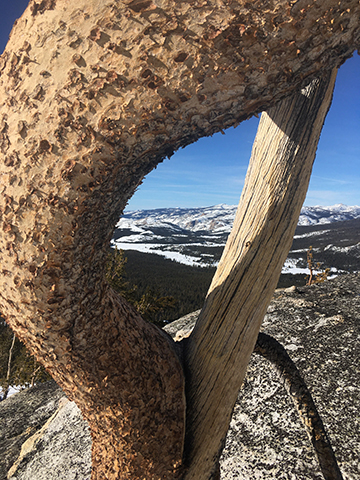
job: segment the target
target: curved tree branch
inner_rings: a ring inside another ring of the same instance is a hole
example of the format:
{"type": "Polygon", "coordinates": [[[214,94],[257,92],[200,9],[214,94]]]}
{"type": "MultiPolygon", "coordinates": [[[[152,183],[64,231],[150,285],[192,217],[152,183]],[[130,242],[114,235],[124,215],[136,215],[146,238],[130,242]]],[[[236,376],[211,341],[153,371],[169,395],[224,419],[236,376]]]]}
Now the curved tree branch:
{"type": "Polygon", "coordinates": [[[328,436],[311,394],[294,362],[293,362],[283,346],[274,338],[264,333],[260,332],[254,350],[254,352],[269,360],[278,374],[286,390],[293,402],[305,427],[316,453],[325,480],[342,480],[343,478],[340,470],[328,436]]]}

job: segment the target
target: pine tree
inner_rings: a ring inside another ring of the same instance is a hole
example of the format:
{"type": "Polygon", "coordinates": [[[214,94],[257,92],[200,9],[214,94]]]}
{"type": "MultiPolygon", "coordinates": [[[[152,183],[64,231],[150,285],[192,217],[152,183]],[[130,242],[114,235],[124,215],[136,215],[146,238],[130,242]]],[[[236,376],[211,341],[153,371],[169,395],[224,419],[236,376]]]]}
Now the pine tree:
{"type": "Polygon", "coordinates": [[[32,386],[36,383],[41,383],[50,379],[51,377],[45,370],[27,350],[25,346],[17,339],[15,335],[0,316],[0,387],[1,391],[0,396],[0,400],[6,399],[11,387],[17,387],[26,388],[32,386]]]}
{"type": "Polygon", "coordinates": [[[112,288],[126,299],[129,303],[133,305],[143,318],[160,327],[164,326],[165,322],[162,314],[170,309],[172,309],[176,306],[177,302],[175,298],[171,296],[163,296],[151,287],[146,289],[145,293],[139,295],[138,287],[130,284],[126,277],[126,271],[125,267],[127,260],[123,251],[116,248],[113,252],[109,253],[106,269],[106,274],[107,280],[112,288]]]}

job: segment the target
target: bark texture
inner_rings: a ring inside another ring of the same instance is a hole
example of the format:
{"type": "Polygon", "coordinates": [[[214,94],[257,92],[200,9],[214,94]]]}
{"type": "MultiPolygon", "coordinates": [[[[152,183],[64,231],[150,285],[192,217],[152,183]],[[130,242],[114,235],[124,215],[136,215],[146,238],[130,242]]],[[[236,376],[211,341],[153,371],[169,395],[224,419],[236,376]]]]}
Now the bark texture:
{"type": "Polygon", "coordinates": [[[211,285],[200,316],[186,346],[187,434],[186,442],[188,469],[186,479],[216,478],[214,467],[220,455],[237,395],[245,375],[248,362],[253,351],[262,321],[278,281],[282,267],[291,245],[300,212],[307,190],[318,141],[326,114],[330,106],[336,74],[336,69],[331,74],[313,82],[307,87],[283,101],[262,115],[252,152],[249,168],[233,227],[211,285]]]}
{"type": "Polygon", "coordinates": [[[179,359],[170,341],[154,327],[148,325],[127,305],[110,291],[104,280],[104,263],[113,228],[128,200],[147,173],[166,156],[201,137],[231,126],[272,105],[321,72],[341,64],[360,44],[360,6],[358,1],[297,2],[280,0],[275,2],[136,0],[110,1],[86,0],[31,0],[27,9],[14,27],[5,51],[0,58],[0,308],[10,325],[81,409],[90,422],[94,439],[94,478],[142,478],[145,470],[148,478],[176,478],[182,454],[185,425],[184,377],[179,359]],[[170,446],[166,456],[158,444],[165,441],[170,446]]]}

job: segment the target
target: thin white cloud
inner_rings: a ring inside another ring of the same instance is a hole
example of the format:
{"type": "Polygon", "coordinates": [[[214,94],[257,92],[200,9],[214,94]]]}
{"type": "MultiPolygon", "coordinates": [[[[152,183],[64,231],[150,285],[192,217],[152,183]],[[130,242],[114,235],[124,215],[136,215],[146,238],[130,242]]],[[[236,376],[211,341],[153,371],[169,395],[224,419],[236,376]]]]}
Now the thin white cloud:
{"type": "Polygon", "coordinates": [[[359,203],[359,191],[355,190],[343,191],[319,189],[321,190],[312,189],[309,190],[304,204],[309,206],[314,205],[320,205],[327,206],[342,203],[349,206],[358,205],[359,203]]]}
{"type": "Polygon", "coordinates": [[[353,180],[355,179],[350,179],[331,177],[326,177],[318,175],[314,175],[311,180],[314,182],[326,183],[330,183],[336,185],[347,185],[347,186],[351,185],[360,184],[357,182],[353,180]]]}

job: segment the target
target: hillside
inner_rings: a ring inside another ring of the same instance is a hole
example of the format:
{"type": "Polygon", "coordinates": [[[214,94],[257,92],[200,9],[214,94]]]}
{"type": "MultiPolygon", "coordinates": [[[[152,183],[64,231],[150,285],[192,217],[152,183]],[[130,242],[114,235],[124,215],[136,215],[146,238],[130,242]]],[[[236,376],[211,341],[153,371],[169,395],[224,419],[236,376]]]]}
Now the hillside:
{"type": "MultiPolygon", "coordinates": [[[[190,209],[165,209],[137,211],[125,213],[120,220],[114,233],[112,245],[124,250],[134,250],[146,253],[153,253],[191,266],[215,266],[219,260],[234,219],[236,206],[218,205],[213,207],[190,209]]],[[[332,261],[328,267],[333,267],[333,273],[337,270],[354,271],[359,270],[360,244],[360,207],[347,207],[341,204],[329,207],[303,207],[289,258],[285,264],[283,273],[306,273],[302,259],[306,261],[306,250],[312,245],[316,254],[320,253],[319,262],[328,259],[332,261]],[[348,257],[344,265],[343,259],[343,252],[348,257]]]]}
{"type": "MultiPolygon", "coordinates": [[[[164,295],[171,295],[179,301],[173,310],[165,312],[164,318],[172,320],[201,307],[233,222],[236,207],[220,205],[201,209],[166,209],[138,211],[125,214],[119,223],[115,232],[112,245],[124,250],[127,258],[126,272],[130,283],[138,286],[140,294],[150,287],[164,295]]],[[[320,262],[321,269],[330,268],[333,275],[360,271],[360,207],[346,207],[341,204],[331,207],[304,207],[296,230],[292,247],[284,266],[278,286],[305,285],[305,279],[309,272],[306,260],[307,251],[312,245],[315,263],[320,262]]]]}

